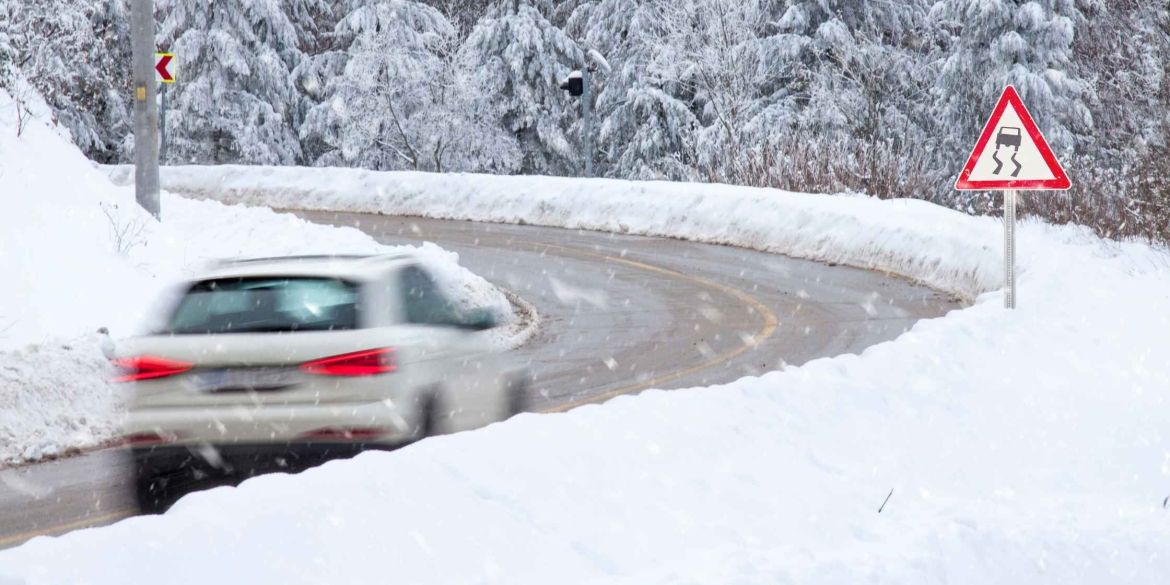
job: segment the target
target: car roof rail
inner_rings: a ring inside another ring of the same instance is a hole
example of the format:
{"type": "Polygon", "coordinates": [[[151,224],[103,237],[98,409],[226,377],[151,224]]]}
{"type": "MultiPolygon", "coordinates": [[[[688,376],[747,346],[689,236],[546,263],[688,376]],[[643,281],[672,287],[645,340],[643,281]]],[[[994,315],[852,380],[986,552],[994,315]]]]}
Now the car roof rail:
{"type": "Polygon", "coordinates": [[[384,261],[401,259],[409,256],[403,254],[314,254],[310,255],[297,255],[264,257],[219,259],[211,261],[214,267],[223,267],[253,263],[301,262],[323,260],[384,261]]]}

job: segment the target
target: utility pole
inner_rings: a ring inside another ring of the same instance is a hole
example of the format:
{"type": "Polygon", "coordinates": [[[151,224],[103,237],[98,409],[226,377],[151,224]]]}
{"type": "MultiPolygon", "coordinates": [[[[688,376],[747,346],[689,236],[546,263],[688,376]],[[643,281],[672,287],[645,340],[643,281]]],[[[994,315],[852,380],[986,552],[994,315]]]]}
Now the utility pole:
{"type": "Polygon", "coordinates": [[[585,139],[584,137],[585,157],[585,178],[593,178],[592,165],[592,161],[593,153],[591,143],[592,130],[591,117],[591,101],[590,74],[591,64],[587,63],[582,72],[583,80],[583,108],[585,139]]]}
{"type": "Polygon", "coordinates": [[[159,118],[159,129],[160,139],[159,158],[160,164],[165,163],[167,150],[166,122],[167,100],[167,85],[163,84],[161,87],[159,118]]]}
{"type": "Polygon", "coordinates": [[[134,92],[135,178],[137,203],[155,217],[160,218],[158,161],[159,155],[158,128],[158,110],[154,69],[155,33],[153,9],[153,0],[131,0],[132,77],[134,92]]]}
{"type": "Polygon", "coordinates": [[[559,85],[560,89],[567,91],[570,96],[583,98],[582,111],[584,122],[584,176],[590,179],[593,175],[592,160],[593,156],[592,141],[591,98],[591,73],[596,71],[599,66],[603,72],[609,72],[610,68],[601,56],[592,50],[587,56],[586,66],[580,70],[571,72],[566,80],[559,85]]]}

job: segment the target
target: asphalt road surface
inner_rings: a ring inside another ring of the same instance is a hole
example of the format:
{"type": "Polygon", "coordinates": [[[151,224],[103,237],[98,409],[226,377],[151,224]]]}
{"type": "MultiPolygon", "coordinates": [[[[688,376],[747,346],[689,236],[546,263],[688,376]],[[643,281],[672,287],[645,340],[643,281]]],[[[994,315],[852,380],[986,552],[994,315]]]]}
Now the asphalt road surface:
{"type": "MultiPolygon", "coordinates": [[[[800,260],[748,250],[665,239],[550,228],[322,212],[300,212],[301,216],[316,222],[357,227],[387,244],[416,244],[425,239],[460,254],[460,263],[496,284],[513,291],[536,307],[542,318],[541,334],[514,353],[534,374],[532,410],[554,412],[650,388],[672,389],[723,383],[823,357],[860,352],[867,347],[896,337],[920,319],[937,317],[960,306],[949,296],[879,273],[800,260]]],[[[115,448],[65,459],[0,471],[0,548],[15,546],[30,538],[110,523],[134,514],[128,463],[115,448]]]]}

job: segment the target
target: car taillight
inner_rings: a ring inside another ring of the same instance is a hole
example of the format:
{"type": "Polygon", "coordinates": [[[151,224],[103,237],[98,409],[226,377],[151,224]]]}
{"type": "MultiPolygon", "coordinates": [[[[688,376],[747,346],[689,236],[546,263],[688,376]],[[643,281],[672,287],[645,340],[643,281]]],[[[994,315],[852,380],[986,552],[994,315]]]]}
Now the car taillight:
{"type": "Polygon", "coordinates": [[[111,360],[115,365],[123,369],[126,373],[109,381],[113,382],[125,382],[158,378],[179,374],[190,370],[194,364],[190,362],[175,360],[153,356],[139,356],[127,358],[118,358],[111,360]]]}
{"type": "Polygon", "coordinates": [[[391,372],[397,369],[392,360],[392,354],[395,348],[382,348],[339,355],[305,363],[300,366],[301,370],[311,374],[337,376],[367,376],[391,372]]]}
{"type": "Polygon", "coordinates": [[[137,446],[157,444],[172,442],[180,438],[176,433],[155,432],[145,431],[130,434],[123,437],[123,444],[129,446],[137,446]]]}
{"type": "Polygon", "coordinates": [[[300,439],[315,440],[338,440],[373,439],[388,434],[389,430],[381,428],[338,428],[330,427],[316,430],[301,434],[300,439]]]}

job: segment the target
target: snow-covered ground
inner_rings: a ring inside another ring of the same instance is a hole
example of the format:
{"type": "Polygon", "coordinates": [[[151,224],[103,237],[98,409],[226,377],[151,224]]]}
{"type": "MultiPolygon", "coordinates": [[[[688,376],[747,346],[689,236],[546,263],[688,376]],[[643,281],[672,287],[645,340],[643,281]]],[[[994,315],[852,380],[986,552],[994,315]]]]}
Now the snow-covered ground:
{"type": "MultiPolygon", "coordinates": [[[[863,197],[830,197],[723,185],[568,178],[425,173],[226,165],[165,167],[159,177],[164,188],[193,197],[277,208],[366,212],[437,218],[541,225],[678,238],[744,247],[900,274],[969,299],[1000,287],[1002,264],[999,224],[989,219],[974,219],[916,200],[881,201],[863,197]]],[[[131,166],[105,167],[116,184],[134,180],[131,166]]],[[[1020,269],[1026,273],[1033,259],[1024,253],[1020,269]]]]}
{"type": "MultiPolygon", "coordinates": [[[[156,297],[166,286],[198,270],[205,262],[219,258],[322,253],[386,253],[400,249],[379,244],[358,230],[318,225],[266,209],[224,205],[213,201],[195,201],[165,193],[162,197],[163,223],[156,222],[135,205],[133,188],[117,187],[46,121],[43,103],[33,107],[38,116],[17,136],[10,96],[0,91],[0,197],[4,206],[0,221],[0,333],[0,466],[98,445],[115,437],[125,400],[124,389],[104,382],[112,374],[101,350],[100,327],[106,327],[114,339],[134,333],[150,318],[156,297]]],[[[503,294],[484,280],[457,265],[457,255],[427,243],[412,250],[436,267],[436,278],[463,306],[491,306],[512,320],[511,306],[503,294]]]]}
{"type": "Polygon", "coordinates": [[[239,168],[168,171],[163,180],[173,189],[230,187],[229,199],[279,206],[351,209],[563,225],[715,241],[890,270],[975,299],[970,308],[920,323],[893,342],[714,388],[644,393],[556,415],[524,415],[479,431],[434,439],[394,453],[370,453],[294,476],[268,476],[186,497],[170,513],[34,541],[0,554],[0,578],[17,583],[136,583],[165,573],[173,582],[347,582],[391,579],[409,583],[1053,583],[1164,583],[1170,572],[1170,510],[1164,509],[1170,487],[1170,256],[1141,244],[1101,241],[1079,227],[1024,223],[1020,232],[1019,310],[1002,309],[1000,225],[993,219],[968,217],[927,204],[694,185],[239,168]]]}

